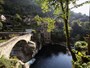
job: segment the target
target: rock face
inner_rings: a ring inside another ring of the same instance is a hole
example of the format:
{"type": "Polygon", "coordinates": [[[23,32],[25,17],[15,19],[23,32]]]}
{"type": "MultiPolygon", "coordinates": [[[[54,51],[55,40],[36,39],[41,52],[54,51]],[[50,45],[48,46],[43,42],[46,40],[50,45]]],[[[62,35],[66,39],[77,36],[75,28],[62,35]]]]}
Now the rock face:
{"type": "Polygon", "coordinates": [[[25,34],[27,35],[18,36],[14,37],[9,40],[5,42],[0,44],[0,57],[3,56],[8,59],[11,57],[9,56],[15,56],[20,60],[23,62],[25,62],[29,61],[32,57],[33,52],[36,48],[36,46],[34,42],[33,41],[29,41],[31,40],[31,36],[33,35],[29,34],[25,34]],[[28,46],[28,42],[30,42],[29,44],[28,46]],[[30,46],[30,44],[31,44],[31,45],[30,46]]]}

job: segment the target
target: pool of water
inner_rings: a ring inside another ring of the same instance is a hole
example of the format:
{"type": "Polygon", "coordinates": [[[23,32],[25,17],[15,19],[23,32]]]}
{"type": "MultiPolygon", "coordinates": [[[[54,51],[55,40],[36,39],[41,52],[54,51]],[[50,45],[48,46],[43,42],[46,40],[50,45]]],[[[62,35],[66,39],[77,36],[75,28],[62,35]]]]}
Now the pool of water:
{"type": "Polygon", "coordinates": [[[72,57],[69,55],[68,54],[66,48],[63,46],[57,45],[53,45],[51,46],[46,46],[41,49],[36,56],[35,55],[36,60],[31,66],[30,68],[72,68],[72,62],[71,64],[72,57]]]}

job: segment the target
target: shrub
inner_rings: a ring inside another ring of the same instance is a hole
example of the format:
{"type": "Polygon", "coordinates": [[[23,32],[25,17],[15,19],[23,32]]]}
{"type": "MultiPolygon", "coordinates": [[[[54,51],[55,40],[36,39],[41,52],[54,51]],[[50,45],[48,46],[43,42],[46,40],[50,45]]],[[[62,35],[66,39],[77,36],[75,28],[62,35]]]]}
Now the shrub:
{"type": "MultiPolygon", "coordinates": [[[[16,64],[17,64],[17,60],[10,60],[3,57],[1,57],[0,60],[0,68],[15,68],[16,64]]],[[[21,64],[20,66],[19,64],[18,68],[22,68],[21,64]]]]}
{"type": "Polygon", "coordinates": [[[86,43],[88,42],[82,41],[77,41],[75,44],[75,49],[78,50],[82,50],[80,49],[84,50],[82,49],[87,49],[88,44],[86,43]]]}
{"type": "Polygon", "coordinates": [[[81,50],[79,49],[83,49],[87,48],[88,44],[84,41],[79,41],[75,43],[75,49],[71,50],[75,53],[77,60],[78,61],[73,62],[75,61],[72,61],[73,67],[74,68],[90,68],[90,56],[86,55],[85,51],[86,52],[85,50],[81,50]]]}

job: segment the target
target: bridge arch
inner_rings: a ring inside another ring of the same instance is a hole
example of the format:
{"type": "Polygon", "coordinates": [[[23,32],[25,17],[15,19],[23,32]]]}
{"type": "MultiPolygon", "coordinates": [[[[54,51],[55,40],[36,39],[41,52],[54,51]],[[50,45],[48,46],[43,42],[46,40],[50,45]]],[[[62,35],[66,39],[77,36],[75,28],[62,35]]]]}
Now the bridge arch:
{"type": "Polygon", "coordinates": [[[24,40],[21,40],[17,42],[12,49],[10,55],[10,57],[14,57],[14,56],[18,58],[20,60],[24,62],[25,62],[29,61],[32,57],[33,52],[31,48],[28,44],[28,42],[24,40]]]}
{"type": "MultiPolygon", "coordinates": [[[[18,36],[14,37],[7,41],[0,44],[0,58],[3,54],[5,57],[5,58],[9,59],[11,55],[12,57],[14,53],[14,49],[19,49],[20,46],[22,50],[19,50],[22,52],[18,54],[24,54],[23,57],[17,57],[21,60],[25,62],[30,59],[30,58],[32,54],[31,48],[36,48],[36,44],[32,41],[31,40],[31,34],[25,34],[27,35],[18,36]],[[30,42],[29,44],[27,43],[30,42]],[[30,43],[31,43],[31,44],[30,45],[30,43]],[[23,45],[20,45],[21,44],[23,45]],[[23,59],[24,60],[22,60],[22,59],[23,59]]],[[[20,56],[18,55],[16,54],[16,56],[20,56]]],[[[16,51],[16,53],[17,53],[17,52],[16,51]]]]}

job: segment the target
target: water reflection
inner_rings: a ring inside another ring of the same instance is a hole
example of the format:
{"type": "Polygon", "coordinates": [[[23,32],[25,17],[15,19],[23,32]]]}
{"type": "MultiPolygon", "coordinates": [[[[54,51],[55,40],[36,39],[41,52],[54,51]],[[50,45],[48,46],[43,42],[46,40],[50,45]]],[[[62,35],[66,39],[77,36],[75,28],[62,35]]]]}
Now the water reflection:
{"type": "MultiPolygon", "coordinates": [[[[71,56],[68,55],[65,47],[63,46],[57,45],[59,44],[55,44],[50,46],[45,46],[40,50],[36,56],[35,55],[36,61],[35,60],[34,64],[32,64],[30,68],[72,68],[72,65],[71,60],[72,60],[71,56]]],[[[48,45],[50,45],[49,43],[48,45]]]]}

